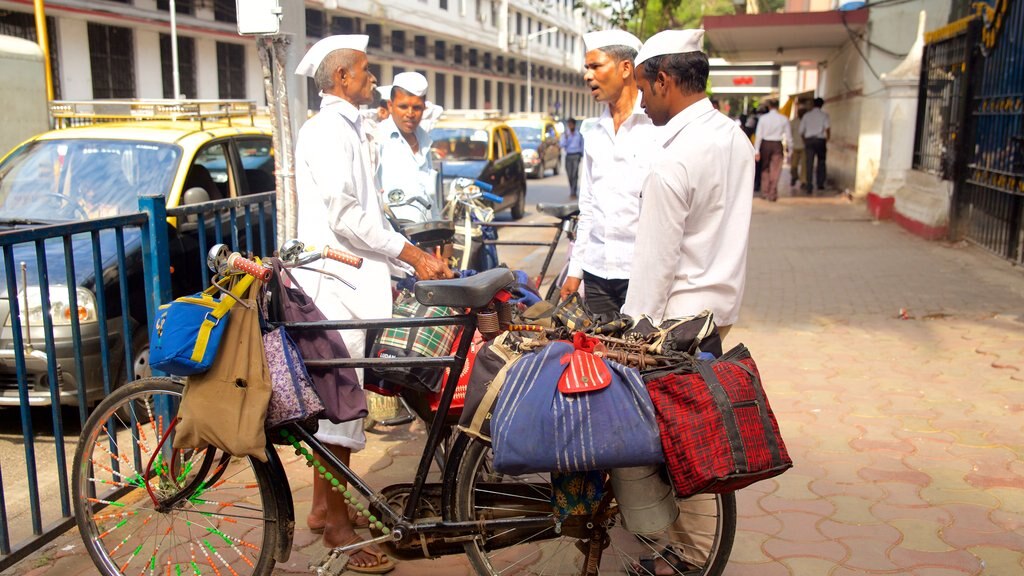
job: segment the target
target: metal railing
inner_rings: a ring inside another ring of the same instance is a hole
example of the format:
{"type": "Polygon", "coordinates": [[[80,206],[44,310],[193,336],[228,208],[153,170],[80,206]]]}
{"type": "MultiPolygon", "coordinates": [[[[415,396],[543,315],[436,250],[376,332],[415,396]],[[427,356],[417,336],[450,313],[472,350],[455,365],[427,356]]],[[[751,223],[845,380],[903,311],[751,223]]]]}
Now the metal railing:
{"type": "Polygon", "coordinates": [[[276,244],[275,194],[271,192],[166,210],[163,196],[140,197],[140,213],[109,218],[15,230],[0,234],[5,290],[0,293],[0,316],[7,322],[0,330],[0,397],[1,411],[18,409],[20,418],[0,419],[0,434],[7,436],[10,453],[0,453],[0,570],[5,570],[74,526],[74,505],[69,485],[70,458],[90,408],[122,383],[136,378],[136,368],[148,367],[148,322],[159,305],[177,296],[201,290],[210,280],[205,263],[207,248],[221,242],[243,252],[270,253],[276,244]]]}

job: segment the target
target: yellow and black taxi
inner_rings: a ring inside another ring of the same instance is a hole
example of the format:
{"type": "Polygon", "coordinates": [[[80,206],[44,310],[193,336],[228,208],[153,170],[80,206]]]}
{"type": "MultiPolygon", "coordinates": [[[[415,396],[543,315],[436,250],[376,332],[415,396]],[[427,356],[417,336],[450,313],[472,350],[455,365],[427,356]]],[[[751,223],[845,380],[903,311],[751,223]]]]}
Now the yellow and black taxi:
{"type": "Polygon", "coordinates": [[[488,183],[493,187],[492,193],[501,197],[502,202],[494,207],[496,211],[509,208],[513,219],[523,218],[526,202],[526,176],[520,145],[515,133],[498,111],[455,110],[446,111],[431,130],[432,152],[439,165],[443,192],[447,191],[450,183],[454,178],[464,177],[488,183]]]}
{"type": "MultiPolygon", "coordinates": [[[[0,232],[138,213],[140,195],[162,194],[167,208],[275,190],[271,130],[255,122],[255,103],[235,101],[129,101],[52,102],[50,111],[59,128],[35,136],[7,153],[0,162],[0,232]]],[[[125,270],[117,270],[117,241],[112,229],[99,234],[104,279],[97,283],[89,238],[73,238],[77,311],[71,310],[62,242],[45,242],[50,304],[57,364],[63,367],[59,402],[76,405],[78,384],[75,377],[71,314],[79,316],[87,400],[96,402],[102,392],[99,356],[101,331],[96,294],[102,289],[108,313],[107,325],[112,347],[121,346],[122,318],[118,276],[127,274],[129,290],[127,299],[133,346],[131,355],[116,350],[111,354],[113,381],[120,382],[130,356],[136,376],[148,374],[148,337],[143,290],[140,235],[133,229],[124,229],[125,270]]],[[[18,289],[24,341],[38,349],[45,340],[41,294],[35,268],[35,247],[30,244],[14,245],[14,260],[28,264],[27,286],[18,289]]],[[[0,319],[4,320],[0,340],[0,406],[19,404],[9,304],[6,281],[0,277],[0,319]]],[[[200,288],[196,239],[171,228],[172,287],[176,295],[200,288]]],[[[30,405],[51,404],[45,355],[26,355],[30,405]]]]}
{"type": "Polygon", "coordinates": [[[510,116],[507,122],[516,134],[522,148],[522,153],[527,176],[533,178],[544,178],[547,169],[551,168],[554,175],[558,175],[561,161],[561,150],[559,132],[553,117],[545,115],[524,113],[510,116]]]}

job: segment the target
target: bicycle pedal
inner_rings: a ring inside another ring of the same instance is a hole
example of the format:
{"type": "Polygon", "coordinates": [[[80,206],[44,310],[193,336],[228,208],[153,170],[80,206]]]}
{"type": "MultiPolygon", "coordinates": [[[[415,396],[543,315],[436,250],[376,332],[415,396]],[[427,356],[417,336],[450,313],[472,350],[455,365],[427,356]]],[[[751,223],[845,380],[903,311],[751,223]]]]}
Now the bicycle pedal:
{"type": "Polygon", "coordinates": [[[335,550],[328,550],[323,557],[317,562],[312,562],[307,566],[313,575],[317,576],[340,576],[346,569],[349,559],[349,555],[336,553],[335,550]]]}

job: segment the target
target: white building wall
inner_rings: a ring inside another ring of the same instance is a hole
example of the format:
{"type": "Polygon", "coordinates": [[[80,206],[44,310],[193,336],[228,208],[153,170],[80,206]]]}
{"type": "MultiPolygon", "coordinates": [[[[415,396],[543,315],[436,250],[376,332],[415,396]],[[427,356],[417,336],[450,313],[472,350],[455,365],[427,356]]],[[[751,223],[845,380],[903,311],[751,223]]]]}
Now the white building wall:
{"type": "Polygon", "coordinates": [[[60,66],[62,97],[69,100],[86,100],[92,98],[92,85],[91,66],[88,48],[88,40],[87,23],[83,20],[64,18],[58,18],[56,22],[61,62],[60,66]]]}
{"type": "Polygon", "coordinates": [[[136,29],[133,34],[136,48],[135,59],[136,81],[136,96],[140,98],[163,98],[162,70],[159,37],[159,31],[136,29]]]}
{"type": "MultiPolygon", "coordinates": [[[[195,42],[196,58],[198,64],[197,71],[197,91],[199,99],[215,99],[219,97],[218,77],[216,64],[217,62],[216,41],[208,38],[196,38],[195,42]]],[[[253,71],[247,71],[251,77],[253,71]]]]}

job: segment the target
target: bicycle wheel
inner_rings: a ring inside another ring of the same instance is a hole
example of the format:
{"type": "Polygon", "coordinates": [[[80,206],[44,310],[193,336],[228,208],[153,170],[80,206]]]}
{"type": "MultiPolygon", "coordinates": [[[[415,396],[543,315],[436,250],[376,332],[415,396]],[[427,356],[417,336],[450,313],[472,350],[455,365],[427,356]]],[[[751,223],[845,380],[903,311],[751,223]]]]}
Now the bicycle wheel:
{"type": "MultiPolygon", "coordinates": [[[[676,564],[678,560],[666,552],[670,539],[685,558],[698,566],[694,569],[674,568],[676,574],[718,576],[725,568],[735,535],[736,513],[734,494],[704,495],[691,499],[677,501],[683,522],[691,526],[696,519],[707,530],[701,534],[691,529],[685,536],[666,532],[638,537],[622,527],[621,517],[617,514],[597,528],[606,544],[601,554],[598,574],[654,574],[642,566],[642,561],[668,557],[676,564]],[[694,549],[695,542],[703,551],[694,549]]],[[[451,519],[459,521],[551,515],[549,474],[536,474],[514,477],[495,473],[491,467],[491,445],[461,434],[453,450],[445,485],[455,487],[445,500],[445,509],[451,519]]],[[[587,521],[566,521],[556,529],[553,516],[551,525],[540,528],[483,532],[474,540],[465,544],[465,552],[479,575],[512,574],[579,575],[585,560],[585,553],[594,528],[586,526],[587,521]]]]}
{"type": "Polygon", "coordinates": [[[118,389],[98,405],[86,423],[74,459],[72,484],[76,521],[84,543],[101,575],[200,574],[229,574],[257,576],[270,574],[275,562],[274,557],[278,534],[277,508],[271,491],[273,474],[269,466],[250,458],[235,458],[214,449],[194,450],[172,450],[173,424],[184,386],[167,378],[145,378],[118,389]]]}

